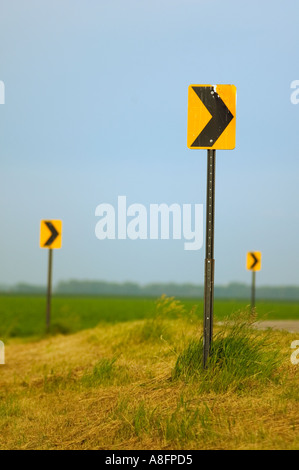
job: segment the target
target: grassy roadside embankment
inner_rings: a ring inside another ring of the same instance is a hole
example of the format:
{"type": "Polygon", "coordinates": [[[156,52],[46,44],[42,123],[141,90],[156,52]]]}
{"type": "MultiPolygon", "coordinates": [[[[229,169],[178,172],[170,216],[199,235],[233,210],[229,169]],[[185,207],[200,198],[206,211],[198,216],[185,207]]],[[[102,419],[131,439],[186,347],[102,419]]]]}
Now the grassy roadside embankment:
{"type": "Polygon", "coordinates": [[[284,332],[252,330],[250,315],[242,315],[235,321],[215,328],[215,338],[210,367],[205,372],[201,367],[201,322],[196,314],[185,309],[183,305],[171,299],[159,299],[153,318],[103,325],[71,335],[50,337],[31,342],[11,338],[6,347],[6,366],[0,366],[1,381],[0,400],[0,449],[237,449],[299,449],[299,367],[290,363],[290,344],[298,335],[284,332]]]}

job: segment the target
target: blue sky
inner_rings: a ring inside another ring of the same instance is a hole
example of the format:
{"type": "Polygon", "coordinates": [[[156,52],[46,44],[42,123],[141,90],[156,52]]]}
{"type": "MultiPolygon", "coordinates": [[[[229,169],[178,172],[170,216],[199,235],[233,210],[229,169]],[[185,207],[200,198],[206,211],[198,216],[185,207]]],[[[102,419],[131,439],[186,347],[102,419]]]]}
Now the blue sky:
{"type": "Polygon", "coordinates": [[[46,282],[47,252],[39,248],[39,219],[63,219],[63,248],[54,252],[54,282],[68,278],[148,282],[163,281],[203,283],[204,250],[184,252],[183,241],[108,240],[100,241],[95,237],[95,207],[102,202],[116,204],[118,195],[126,195],[129,203],[205,204],[206,178],[206,151],[187,149],[186,140],[188,85],[196,83],[230,83],[236,85],[238,95],[236,149],[231,151],[217,151],[215,256],[216,260],[216,284],[224,284],[233,281],[250,282],[250,275],[245,268],[246,251],[262,251],[263,267],[256,281],[261,284],[299,284],[298,138],[299,106],[291,103],[291,81],[298,79],[298,2],[265,1],[151,0],[121,1],[83,0],[9,1],[0,0],[0,80],[5,82],[6,102],[0,108],[0,200],[1,220],[0,243],[0,283],[30,282],[42,284],[46,282]]]}

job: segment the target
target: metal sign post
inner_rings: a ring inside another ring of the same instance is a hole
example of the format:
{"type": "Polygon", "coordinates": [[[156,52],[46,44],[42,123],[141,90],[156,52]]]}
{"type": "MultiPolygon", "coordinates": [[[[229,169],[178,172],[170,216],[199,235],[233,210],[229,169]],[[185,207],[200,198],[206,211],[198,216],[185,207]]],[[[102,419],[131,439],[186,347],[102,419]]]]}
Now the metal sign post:
{"type": "Polygon", "coordinates": [[[253,312],[255,308],[255,294],[256,276],[256,271],[252,271],[252,281],[251,298],[251,311],[253,312]]]}
{"type": "Polygon", "coordinates": [[[50,330],[51,314],[52,283],[52,276],[53,254],[53,249],[60,249],[62,245],[62,220],[42,220],[40,228],[40,248],[47,248],[49,252],[48,255],[48,265],[47,288],[46,313],[46,330],[48,334],[50,330]]]}
{"type": "Polygon", "coordinates": [[[216,149],[220,149],[227,150],[235,148],[236,121],[236,87],[233,85],[190,85],[188,93],[188,110],[187,143],[188,148],[193,149],[207,149],[207,190],[206,213],[206,245],[204,291],[204,317],[203,346],[203,365],[206,367],[210,352],[213,335],[213,313],[214,291],[214,270],[215,266],[214,253],[214,230],[215,208],[215,169],[216,149]]]}
{"type": "Polygon", "coordinates": [[[203,356],[203,365],[206,366],[210,351],[213,334],[213,312],[214,290],[214,269],[215,265],[214,254],[214,230],[215,208],[215,184],[216,150],[207,150],[207,189],[206,212],[206,248],[205,267],[204,290],[204,315],[203,356]]]}
{"type": "Polygon", "coordinates": [[[261,256],[262,258],[261,252],[248,252],[247,255],[247,259],[246,266],[249,271],[252,271],[252,275],[251,296],[251,311],[253,312],[255,308],[256,290],[256,272],[261,270],[261,256]]]}
{"type": "Polygon", "coordinates": [[[53,250],[49,248],[48,265],[48,277],[47,292],[47,296],[46,317],[46,325],[47,333],[48,333],[50,329],[51,311],[51,306],[52,286],[52,268],[53,250]]]}

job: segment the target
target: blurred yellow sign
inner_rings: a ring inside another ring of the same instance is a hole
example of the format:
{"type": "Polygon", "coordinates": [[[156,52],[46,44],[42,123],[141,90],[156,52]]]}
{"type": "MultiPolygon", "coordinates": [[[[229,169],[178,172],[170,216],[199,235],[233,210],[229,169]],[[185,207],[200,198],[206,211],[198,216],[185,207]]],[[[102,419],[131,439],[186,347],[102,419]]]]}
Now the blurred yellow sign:
{"type": "Polygon", "coordinates": [[[248,252],[247,255],[247,270],[254,271],[260,271],[261,269],[261,256],[262,258],[261,252],[248,252]]]}
{"type": "Polygon", "coordinates": [[[62,220],[42,220],[40,228],[40,248],[60,249],[62,245],[62,220]]]}
{"type": "Polygon", "coordinates": [[[236,119],[236,87],[233,85],[190,85],[188,92],[188,113],[187,136],[187,146],[191,149],[235,149],[236,119]]]}

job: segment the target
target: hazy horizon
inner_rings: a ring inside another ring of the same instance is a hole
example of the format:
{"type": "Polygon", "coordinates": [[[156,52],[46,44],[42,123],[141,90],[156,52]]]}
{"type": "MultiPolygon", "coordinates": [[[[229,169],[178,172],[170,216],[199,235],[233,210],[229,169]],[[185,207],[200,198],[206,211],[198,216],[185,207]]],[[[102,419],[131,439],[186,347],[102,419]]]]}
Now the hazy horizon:
{"type": "MultiPolygon", "coordinates": [[[[114,284],[120,285],[130,284],[138,286],[142,288],[152,285],[172,285],[170,284],[181,286],[188,285],[196,287],[201,287],[204,285],[203,281],[198,283],[192,282],[183,282],[169,281],[161,282],[156,280],[143,283],[137,281],[127,280],[121,282],[115,281],[111,281],[103,279],[73,278],[69,278],[67,279],[58,279],[54,284],[54,288],[63,283],[75,282],[82,283],[105,283],[113,285],[114,284]]],[[[46,280],[44,283],[38,284],[31,283],[21,280],[11,284],[0,283],[0,287],[14,287],[20,285],[26,285],[35,287],[40,287],[45,288],[47,284],[46,280]]],[[[267,284],[258,284],[255,288],[273,288],[273,289],[281,287],[282,288],[294,288],[299,289],[299,284],[279,284],[275,285],[267,284]]],[[[218,283],[214,285],[217,287],[227,287],[231,286],[236,285],[251,287],[251,281],[245,282],[236,281],[233,280],[226,283],[218,283]]]]}

